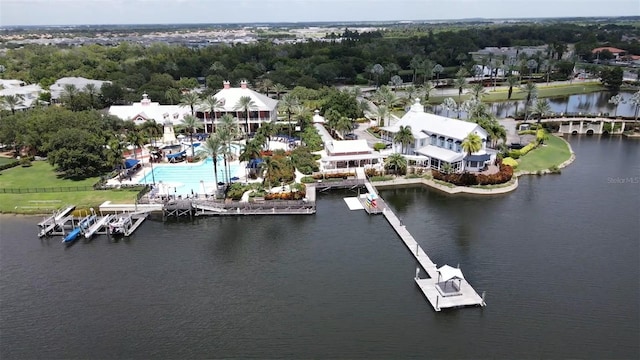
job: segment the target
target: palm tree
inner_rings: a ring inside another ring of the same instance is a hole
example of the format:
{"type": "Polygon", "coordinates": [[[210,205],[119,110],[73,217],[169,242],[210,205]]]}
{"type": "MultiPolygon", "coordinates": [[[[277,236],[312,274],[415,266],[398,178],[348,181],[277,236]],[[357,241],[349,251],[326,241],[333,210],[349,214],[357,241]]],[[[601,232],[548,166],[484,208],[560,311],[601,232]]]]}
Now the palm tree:
{"type": "Polygon", "coordinates": [[[463,76],[458,76],[454,81],[454,87],[458,89],[458,102],[461,103],[461,96],[465,88],[467,88],[467,82],[465,77],[463,76]]]}
{"type": "Polygon", "coordinates": [[[0,104],[2,104],[11,110],[12,114],[16,115],[15,114],[15,112],[16,108],[24,105],[24,101],[23,103],[24,98],[22,94],[19,94],[15,95],[10,95],[2,96],[0,99],[2,100],[0,104]]]}
{"type": "Polygon", "coordinates": [[[259,89],[266,94],[267,97],[269,97],[269,93],[272,88],[273,88],[274,84],[272,80],[267,78],[265,79],[263,79],[260,83],[259,89]]]}
{"type": "Polygon", "coordinates": [[[179,92],[176,88],[170,88],[165,91],[164,95],[166,100],[172,105],[180,101],[181,96],[179,92]]]}
{"type": "Polygon", "coordinates": [[[426,80],[432,78],[433,74],[433,66],[434,64],[428,59],[424,59],[421,64],[420,67],[421,71],[422,69],[423,77],[423,84],[424,84],[428,81],[426,80]]]}
{"type": "Polygon", "coordinates": [[[161,135],[163,131],[163,126],[157,123],[153,120],[148,120],[139,126],[139,128],[146,136],[148,138],[155,143],[155,139],[159,137],[160,133],[161,135]]]}
{"type": "Polygon", "coordinates": [[[278,110],[287,114],[287,121],[289,129],[289,136],[291,136],[291,130],[290,126],[291,122],[291,117],[293,113],[295,107],[299,105],[299,99],[293,95],[289,94],[285,94],[279,102],[278,105],[278,110]]]}
{"type": "Polygon", "coordinates": [[[375,103],[380,104],[385,106],[389,109],[391,109],[398,103],[398,99],[395,93],[387,86],[381,86],[376,92],[373,96],[375,103]]]}
{"type": "Polygon", "coordinates": [[[508,93],[508,100],[511,100],[511,96],[512,96],[514,86],[516,86],[520,83],[517,77],[513,76],[509,76],[507,79],[507,85],[509,86],[508,93]]]}
{"type": "Polygon", "coordinates": [[[191,112],[191,116],[195,116],[195,107],[200,103],[200,99],[197,93],[192,91],[184,94],[182,96],[178,105],[184,106],[188,106],[190,108],[191,112]]]}
{"type": "Polygon", "coordinates": [[[240,110],[244,111],[245,115],[245,119],[246,133],[247,137],[250,132],[249,121],[250,111],[257,109],[255,102],[248,96],[241,96],[238,100],[234,107],[236,111],[240,110]]]}
{"type": "Polygon", "coordinates": [[[278,100],[280,99],[280,95],[285,92],[287,91],[287,89],[283,84],[277,83],[272,87],[272,88],[275,93],[278,100]]]}
{"type": "Polygon", "coordinates": [[[188,134],[190,138],[190,143],[192,151],[192,158],[196,157],[195,156],[195,150],[193,146],[193,134],[197,132],[197,129],[203,127],[198,118],[194,116],[188,115],[181,121],[181,125],[188,134]]]}
{"type": "Polygon", "coordinates": [[[227,184],[229,181],[230,175],[229,160],[232,154],[231,147],[231,143],[240,133],[238,124],[237,119],[228,114],[226,114],[221,117],[220,122],[217,133],[223,143],[223,153],[225,173],[227,184]]]}
{"type": "Polygon", "coordinates": [[[89,95],[91,104],[91,109],[95,108],[94,107],[95,101],[95,96],[99,93],[99,89],[97,88],[96,84],[92,83],[85,84],[84,91],[89,95]]]}
{"type": "Polygon", "coordinates": [[[221,138],[218,134],[213,134],[207,138],[205,142],[198,149],[198,151],[203,153],[212,158],[214,169],[214,175],[215,187],[217,190],[218,178],[218,159],[220,155],[224,153],[224,146],[223,142],[221,138]]]}
{"type": "Polygon", "coordinates": [[[353,125],[353,121],[352,121],[348,118],[344,116],[341,116],[337,121],[333,129],[341,134],[343,139],[344,139],[346,133],[350,132],[354,127],[353,125]]]}
{"type": "Polygon", "coordinates": [[[401,144],[401,151],[404,155],[408,146],[412,144],[415,140],[410,126],[400,126],[399,131],[393,136],[393,141],[401,144]]]}
{"type": "Polygon", "coordinates": [[[131,131],[127,132],[126,136],[126,140],[129,144],[133,146],[134,158],[135,159],[137,159],[137,149],[138,147],[142,147],[145,143],[146,139],[143,135],[143,133],[136,130],[131,131]]]}
{"type": "Polygon", "coordinates": [[[120,166],[124,167],[123,164],[124,161],[123,156],[123,150],[122,145],[119,139],[112,137],[108,142],[106,149],[106,155],[107,163],[114,169],[120,166]]]}
{"type": "Polygon", "coordinates": [[[529,81],[520,89],[526,93],[525,112],[525,121],[527,120],[528,116],[528,109],[531,104],[532,100],[536,97],[537,93],[537,88],[536,84],[531,81],[529,81]]]}
{"type": "Polygon", "coordinates": [[[377,107],[376,115],[378,119],[378,125],[381,126],[388,126],[387,122],[385,121],[388,117],[390,114],[389,110],[386,106],[382,105],[381,105],[377,107]]]}
{"type": "Polygon", "coordinates": [[[439,64],[437,64],[433,67],[432,72],[436,74],[436,86],[439,85],[439,79],[440,75],[444,70],[443,66],[439,64]]]}
{"type": "Polygon", "coordinates": [[[224,103],[222,100],[218,99],[214,96],[208,96],[203,100],[201,106],[204,113],[205,111],[205,133],[207,133],[206,118],[206,113],[208,112],[212,121],[212,133],[215,125],[217,118],[216,112],[223,109],[224,103]]]}
{"type": "Polygon", "coordinates": [[[424,102],[425,106],[429,102],[430,96],[431,91],[435,89],[435,85],[430,81],[426,81],[420,88],[420,93],[424,95],[423,96],[421,100],[424,102]]]}
{"type": "Polygon", "coordinates": [[[482,149],[482,140],[480,136],[474,133],[471,133],[462,141],[461,146],[464,152],[466,152],[467,156],[469,156],[473,153],[478,151],[482,149]]]}
{"type": "Polygon", "coordinates": [[[388,168],[393,167],[395,174],[402,173],[406,170],[407,166],[407,161],[405,157],[401,154],[399,153],[394,153],[390,155],[385,159],[385,166],[388,168]]]}
{"type": "Polygon", "coordinates": [[[421,55],[417,55],[413,56],[409,64],[409,67],[412,71],[412,83],[414,83],[415,84],[417,76],[417,72],[418,70],[421,66],[421,62],[423,61],[420,56],[421,55]]]}
{"type": "Polygon", "coordinates": [[[534,107],[531,112],[531,114],[537,114],[538,116],[538,123],[540,123],[542,118],[543,118],[546,113],[550,112],[551,109],[549,104],[547,100],[545,99],[538,99],[534,107]]]}
{"type": "Polygon", "coordinates": [[[470,90],[473,97],[479,101],[481,101],[482,97],[486,92],[485,88],[481,82],[472,85],[470,90]]]}
{"type": "Polygon", "coordinates": [[[241,151],[239,157],[239,161],[243,162],[247,162],[247,166],[245,166],[245,173],[248,178],[248,164],[251,160],[255,159],[260,158],[262,146],[263,139],[259,139],[259,135],[251,141],[248,141],[244,146],[241,151]]]}
{"type": "Polygon", "coordinates": [[[275,123],[269,122],[265,122],[264,124],[263,122],[257,132],[265,137],[267,141],[271,141],[271,137],[275,135],[277,131],[277,129],[274,124],[275,123]]]}
{"type": "Polygon", "coordinates": [[[625,103],[625,102],[623,98],[620,94],[616,94],[610,98],[608,102],[615,105],[614,112],[614,117],[618,116],[617,115],[617,111],[620,103],[625,103]]]}
{"type": "Polygon", "coordinates": [[[302,104],[297,104],[299,105],[294,106],[292,110],[293,115],[296,122],[296,124],[300,125],[302,130],[307,127],[311,122],[312,115],[310,109],[302,104]]]}

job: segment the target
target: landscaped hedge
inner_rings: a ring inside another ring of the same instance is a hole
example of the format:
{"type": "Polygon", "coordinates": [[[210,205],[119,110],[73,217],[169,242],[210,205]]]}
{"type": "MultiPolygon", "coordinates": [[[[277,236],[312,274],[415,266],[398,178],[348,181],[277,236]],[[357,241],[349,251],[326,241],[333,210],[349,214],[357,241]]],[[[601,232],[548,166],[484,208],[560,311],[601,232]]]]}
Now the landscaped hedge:
{"type": "Polygon", "coordinates": [[[518,166],[518,162],[514,159],[510,157],[509,157],[502,159],[502,164],[509,166],[513,167],[511,168],[515,168],[518,166]]]}
{"type": "Polygon", "coordinates": [[[313,178],[317,180],[326,179],[332,179],[343,178],[354,177],[356,176],[355,172],[341,172],[339,173],[318,174],[313,175],[313,178]]]}
{"type": "Polygon", "coordinates": [[[20,165],[20,161],[18,160],[15,161],[10,163],[5,163],[7,164],[0,165],[0,171],[14,167],[20,165]]]}
{"type": "Polygon", "coordinates": [[[538,143],[536,142],[531,142],[524,147],[518,150],[512,150],[508,152],[509,157],[514,158],[512,159],[517,159],[520,157],[525,155],[529,152],[537,147],[538,143]]]}
{"type": "Polygon", "coordinates": [[[502,163],[499,166],[499,172],[494,174],[487,175],[483,174],[475,174],[467,172],[461,173],[445,174],[436,170],[432,170],[433,179],[444,181],[459,186],[486,185],[493,185],[506,183],[513,177],[513,168],[502,163]]]}
{"type": "Polygon", "coordinates": [[[301,191],[297,191],[295,192],[289,192],[273,193],[269,193],[264,196],[265,201],[266,200],[300,200],[304,198],[306,194],[305,192],[301,191]]]}

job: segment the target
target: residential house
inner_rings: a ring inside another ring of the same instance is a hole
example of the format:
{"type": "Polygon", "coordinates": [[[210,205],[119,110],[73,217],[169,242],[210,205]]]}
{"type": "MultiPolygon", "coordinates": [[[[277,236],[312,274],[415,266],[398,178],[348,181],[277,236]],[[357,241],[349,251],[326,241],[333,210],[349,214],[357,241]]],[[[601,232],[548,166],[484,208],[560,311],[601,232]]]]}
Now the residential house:
{"type": "MultiPolygon", "coordinates": [[[[24,81],[12,79],[0,79],[0,97],[11,96],[19,96],[21,99],[21,104],[12,110],[23,110],[30,108],[38,102],[39,95],[44,91],[38,84],[27,85],[24,81]]],[[[6,104],[0,102],[5,110],[11,110],[6,104]]]]}
{"type": "Polygon", "coordinates": [[[59,103],[61,97],[64,93],[65,86],[69,85],[73,85],[79,91],[85,91],[85,89],[88,84],[94,84],[99,92],[103,84],[112,82],[106,81],[88,79],[81,77],[65,77],[57,80],[54,84],[50,86],[51,100],[55,103],[59,103]]]}

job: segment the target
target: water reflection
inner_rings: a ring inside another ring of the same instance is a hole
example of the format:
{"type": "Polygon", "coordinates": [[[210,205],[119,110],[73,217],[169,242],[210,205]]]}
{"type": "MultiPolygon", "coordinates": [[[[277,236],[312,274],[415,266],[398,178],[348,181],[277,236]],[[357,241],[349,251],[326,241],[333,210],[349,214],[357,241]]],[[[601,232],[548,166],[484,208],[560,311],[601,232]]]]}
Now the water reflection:
{"type": "MultiPolygon", "coordinates": [[[[595,93],[575,95],[552,98],[547,98],[552,113],[572,113],[612,115],[631,117],[635,116],[635,105],[630,102],[633,92],[624,91],[620,92],[606,91],[595,92],[595,93]],[[616,105],[609,103],[610,98],[618,93],[623,97],[623,103],[618,104],[616,112],[616,105]]],[[[498,102],[489,104],[490,111],[500,118],[511,117],[519,111],[523,111],[525,106],[525,100],[511,101],[498,102]]],[[[457,112],[448,110],[440,105],[435,105],[432,110],[435,114],[452,117],[457,117],[457,112]]],[[[461,119],[467,119],[467,113],[461,111],[461,119]]]]}

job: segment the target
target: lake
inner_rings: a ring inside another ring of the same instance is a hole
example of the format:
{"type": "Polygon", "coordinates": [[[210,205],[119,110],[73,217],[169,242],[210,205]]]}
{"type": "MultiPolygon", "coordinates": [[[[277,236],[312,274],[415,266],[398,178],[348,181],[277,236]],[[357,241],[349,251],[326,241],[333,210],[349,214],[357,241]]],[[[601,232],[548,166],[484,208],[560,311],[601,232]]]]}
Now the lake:
{"type": "Polygon", "coordinates": [[[115,241],[103,236],[65,248],[59,238],[37,239],[37,218],[7,215],[0,217],[0,352],[3,359],[48,358],[280,358],[284,359],[327,358],[402,359],[413,358],[639,358],[640,325],[640,219],[640,148],[638,142],[615,137],[570,137],[578,159],[559,175],[522,177],[516,192],[494,197],[451,196],[423,188],[394,189],[380,192],[436,264],[459,265],[475,290],[487,292],[487,307],[435,312],[414,283],[416,262],[383,216],[369,216],[363,211],[349,211],[342,198],[355,195],[349,191],[319,195],[316,215],[200,218],[192,223],[148,221],[129,239],[115,241]]]}

